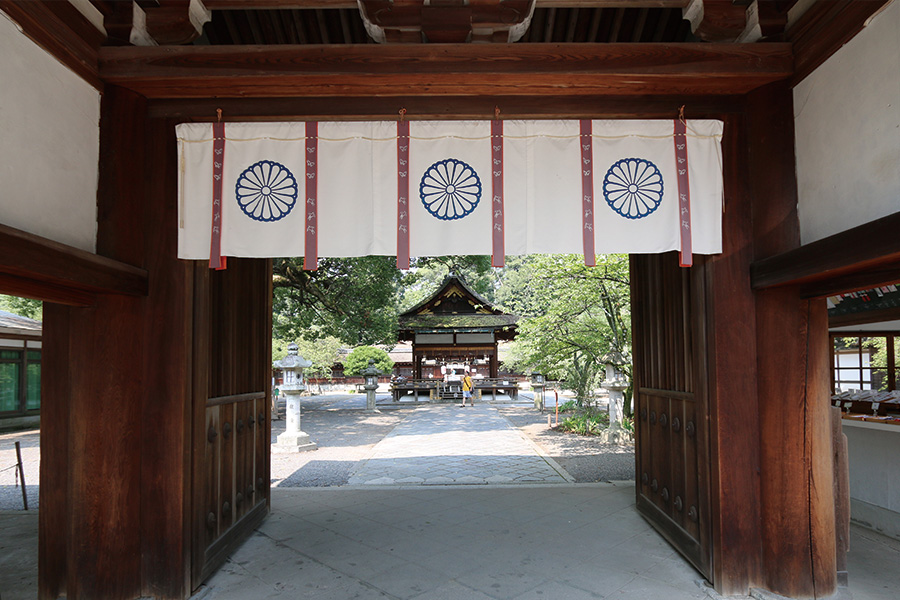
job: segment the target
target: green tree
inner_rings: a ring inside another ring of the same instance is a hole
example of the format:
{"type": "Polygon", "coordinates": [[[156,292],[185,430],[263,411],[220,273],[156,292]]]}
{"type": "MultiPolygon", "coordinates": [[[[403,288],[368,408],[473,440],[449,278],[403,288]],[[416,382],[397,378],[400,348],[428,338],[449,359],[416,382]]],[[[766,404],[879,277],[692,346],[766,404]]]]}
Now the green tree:
{"type": "Polygon", "coordinates": [[[384,374],[388,374],[392,371],[394,363],[390,358],[387,352],[381,349],[370,346],[361,346],[352,350],[350,354],[345,361],[344,366],[344,372],[348,375],[360,375],[368,367],[369,359],[374,359],[376,368],[384,374]]]}
{"type": "MultiPolygon", "coordinates": [[[[339,339],[332,336],[324,336],[313,339],[302,338],[296,341],[299,355],[312,362],[312,365],[304,370],[308,377],[331,379],[333,371],[333,367],[339,360],[340,356],[339,352],[343,345],[339,339]]],[[[284,358],[287,354],[287,347],[292,342],[280,339],[273,339],[273,362],[284,358]]]]}
{"type": "Polygon", "coordinates": [[[536,370],[554,378],[566,379],[567,387],[573,390],[580,405],[592,401],[592,392],[600,382],[607,361],[615,360],[627,375],[631,375],[630,301],[628,259],[625,255],[598,255],[596,267],[586,267],[579,255],[539,255],[511,260],[497,293],[497,303],[507,311],[525,317],[519,324],[517,337],[507,364],[522,371],[536,370]]]}
{"type": "Polygon", "coordinates": [[[394,257],[368,256],[356,258],[321,258],[315,271],[304,271],[302,258],[276,258],[273,263],[273,333],[276,338],[291,339],[333,336],[350,345],[396,342],[396,316],[401,272],[397,269],[394,257]]]}
{"type": "Polygon", "coordinates": [[[0,295],[0,310],[8,312],[24,317],[39,321],[42,321],[42,302],[38,300],[34,300],[15,296],[0,295]]]}

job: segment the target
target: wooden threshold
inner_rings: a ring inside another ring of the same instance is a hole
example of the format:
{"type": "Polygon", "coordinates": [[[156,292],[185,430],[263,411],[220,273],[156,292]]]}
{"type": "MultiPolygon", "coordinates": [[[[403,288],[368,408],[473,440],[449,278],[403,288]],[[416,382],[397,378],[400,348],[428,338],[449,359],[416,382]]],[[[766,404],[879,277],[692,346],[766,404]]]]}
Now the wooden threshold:
{"type": "Polygon", "coordinates": [[[751,266],[751,286],[756,290],[782,286],[801,286],[804,298],[820,297],[879,286],[900,281],[900,238],[897,234],[900,229],[900,211],[893,214],[777,255],[754,262],[751,266]]]}
{"type": "Polygon", "coordinates": [[[148,290],[148,276],[145,270],[10,227],[0,224],[0,290],[17,295],[78,306],[92,304],[92,295],[100,293],[145,296],[148,290]]]}

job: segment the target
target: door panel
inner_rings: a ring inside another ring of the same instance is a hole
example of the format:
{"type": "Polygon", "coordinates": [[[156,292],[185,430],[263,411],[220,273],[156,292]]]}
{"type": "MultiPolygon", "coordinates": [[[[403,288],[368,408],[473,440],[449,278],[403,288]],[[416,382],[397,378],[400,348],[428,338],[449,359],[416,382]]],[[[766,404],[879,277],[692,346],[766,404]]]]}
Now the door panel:
{"type": "Polygon", "coordinates": [[[227,270],[212,271],[199,262],[195,268],[194,397],[192,544],[192,588],[196,589],[253,530],[266,515],[269,507],[269,444],[271,433],[267,403],[270,394],[271,330],[271,260],[229,259],[227,270]]]}
{"type": "Polygon", "coordinates": [[[708,578],[712,577],[711,563],[709,499],[709,467],[707,449],[707,403],[704,366],[706,361],[703,324],[705,318],[703,269],[702,264],[689,269],[679,267],[676,253],[659,255],[633,255],[631,261],[637,479],[636,485],[637,507],[641,514],[708,578]]]}

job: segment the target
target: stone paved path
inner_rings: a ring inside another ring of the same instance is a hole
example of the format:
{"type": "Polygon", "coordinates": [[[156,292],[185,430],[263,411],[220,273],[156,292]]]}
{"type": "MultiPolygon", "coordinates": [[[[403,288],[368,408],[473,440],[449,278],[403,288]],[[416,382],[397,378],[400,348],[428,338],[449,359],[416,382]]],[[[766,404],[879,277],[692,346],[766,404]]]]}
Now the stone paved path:
{"type": "Polygon", "coordinates": [[[473,407],[460,408],[456,405],[431,405],[416,409],[375,447],[367,460],[361,462],[347,482],[351,485],[411,485],[565,483],[575,481],[554,461],[542,452],[491,405],[480,404],[473,407]]]}

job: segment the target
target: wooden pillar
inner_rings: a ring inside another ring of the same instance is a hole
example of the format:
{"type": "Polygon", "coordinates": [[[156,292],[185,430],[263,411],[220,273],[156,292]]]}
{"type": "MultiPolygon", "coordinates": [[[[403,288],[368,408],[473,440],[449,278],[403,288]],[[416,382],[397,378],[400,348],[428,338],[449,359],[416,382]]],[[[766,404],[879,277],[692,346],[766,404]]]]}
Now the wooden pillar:
{"type": "Polygon", "coordinates": [[[493,346],[491,350],[490,359],[490,378],[499,378],[499,366],[498,347],[498,343],[495,341],[493,346]]]}
{"type": "Polygon", "coordinates": [[[706,283],[706,326],[710,428],[709,438],[710,450],[711,523],[713,582],[717,591],[724,595],[746,594],[757,581],[760,570],[759,438],[754,303],[749,277],[749,266],[752,259],[750,200],[747,195],[744,146],[747,139],[741,118],[729,115],[725,121],[723,144],[726,210],[723,216],[723,253],[708,258],[703,266],[706,283]]]}
{"type": "Polygon", "coordinates": [[[98,295],[86,309],[46,304],[45,313],[42,449],[39,567],[39,597],[129,599],[137,597],[184,598],[189,595],[188,513],[190,412],[189,407],[192,292],[187,264],[175,259],[177,228],[174,160],[168,146],[174,147],[174,136],[164,122],[152,130],[146,117],[146,100],[141,96],[109,85],[102,98],[97,253],[149,270],[150,288],[147,297],[98,295]]]}
{"type": "MultiPolygon", "coordinates": [[[[833,457],[830,417],[829,366],[827,313],[824,300],[804,300],[796,287],[759,291],[755,298],[759,412],[761,519],[763,574],[758,586],[792,598],[824,598],[836,590],[833,457]]],[[[795,248],[800,245],[795,173],[792,93],[786,84],[771,84],[747,96],[748,161],[753,211],[753,245],[755,261],[795,248]]]]}

